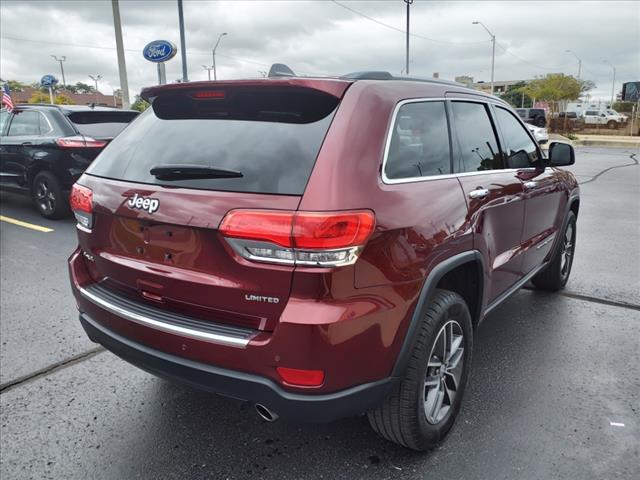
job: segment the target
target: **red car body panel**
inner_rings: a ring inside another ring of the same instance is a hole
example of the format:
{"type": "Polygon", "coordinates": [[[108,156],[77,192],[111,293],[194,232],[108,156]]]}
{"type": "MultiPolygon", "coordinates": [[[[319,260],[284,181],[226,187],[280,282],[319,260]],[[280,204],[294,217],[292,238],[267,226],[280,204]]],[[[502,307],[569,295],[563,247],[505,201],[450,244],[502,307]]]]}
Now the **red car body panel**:
{"type": "Polygon", "coordinates": [[[428,275],[442,262],[465,252],[477,252],[484,260],[481,274],[485,285],[475,322],[488,306],[548,257],[556,242],[537,248],[560,229],[571,197],[578,190],[572,175],[553,168],[492,171],[479,175],[459,176],[451,175],[413,183],[387,184],[381,180],[381,168],[393,112],[399,101],[409,98],[442,98],[456,96],[495,101],[483,95],[472,95],[461,87],[427,83],[296,79],[177,84],[147,89],[143,95],[150,99],[167,91],[235,86],[291,86],[315,89],[342,98],[303,195],[269,195],[170,188],[83,176],[78,183],[92,189],[96,221],[91,233],[79,229],[79,248],[70,259],[72,286],[80,309],[109,329],[136,342],[182,358],[268,378],[285,390],[315,395],[332,393],[392,376],[428,275]],[[370,209],[375,213],[376,229],[355,264],[336,268],[291,267],[250,262],[238,256],[216,232],[226,212],[239,208],[318,211],[370,209]],[[84,298],[77,288],[106,279],[125,294],[143,303],[160,305],[167,310],[254,329],[256,333],[245,348],[220,345],[161,332],[114,315],[84,298]],[[299,387],[283,384],[276,371],[276,366],[325,371],[324,383],[317,387],[299,387]],[[153,214],[126,207],[126,200],[135,193],[160,199],[161,208],[153,214]],[[281,299],[275,304],[246,302],[245,295],[253,293],[281,299]],[[489,195],[481,200],[469,199],[468,193],[480,186],[489,189],[489,195]],[[526,189],[525,183],[535,181],[535,188],[526,189]]]}

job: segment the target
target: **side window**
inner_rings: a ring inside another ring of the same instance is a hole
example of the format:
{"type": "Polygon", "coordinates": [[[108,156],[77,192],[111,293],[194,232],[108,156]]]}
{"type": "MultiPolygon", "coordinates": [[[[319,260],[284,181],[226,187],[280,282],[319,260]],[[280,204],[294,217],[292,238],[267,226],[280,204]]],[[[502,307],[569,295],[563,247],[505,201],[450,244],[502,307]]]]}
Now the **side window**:
{"type": "Polygon", "coordinates": [[[4,135],[4,130],[7,122],[9,118],[9,113],[6,111],[0,111],[0,135],[4,135]]]}
{"type": "Polygon", "coordinates": [[[15,114],[10,126],[8,134],[10,136],[36,136],[40,134],[40,129],[39,124],[40,120],[38,111],[28,110],[15,114]]]}
{"type": "Polygon", "coordinates": [[[435,102],[419,102],[403,104],[398,111],[392,131],[385,169],[385,176],[391,180],[451,173],[449,139],[445,106],[443,101],[435,102]]]}
{"type": "Polygon", "coordinates": [[[459,154],[454,163],[454,172],[459,173],[498,169],[503,168],[495,134],[486,105],[481,103],[453,102],[452,107],[453,117],[459,149],[459,154]]]}
{"type": "Polygon", "coordinates": [[[38,112],[39,116],[39,127],[40,135],[44,135],[49,133],[52,129],[50,125],[48,120],[42,112],[38,112]]]}
{"type": "Polygon", "coordinates": [[[506,166],[509,168],[525,168],[530,166],[539,160],[537,146],[530,137],[525,129],[511,113],[505,109],[496,106],[496,117],[505,143],[504,148],[506,156],[506,166]]]}

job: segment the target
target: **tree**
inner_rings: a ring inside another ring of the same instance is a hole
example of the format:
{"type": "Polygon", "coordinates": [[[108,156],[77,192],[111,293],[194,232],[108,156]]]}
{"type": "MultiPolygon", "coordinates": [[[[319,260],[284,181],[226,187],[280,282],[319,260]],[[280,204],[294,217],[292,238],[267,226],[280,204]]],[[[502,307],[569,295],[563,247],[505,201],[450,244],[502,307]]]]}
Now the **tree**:
{"type": "Polygon", "coordinates": [[[533,105],[533,101],[531,97],[521,90],[526,86],[526,82],[519,82],[515,84],[508,87],[505,93],[500,96],[501,99],[506,101],[516,108],[531,108],[533,105]]]}
{"type": "Polygon", "coordinates": [[[545,77],[541,77],[537,78],[521,88],[522,92],[534,99],[545,101],[555,102],[578,99],[582,92],[582,88],[590,88],[589,84],[593,85],[593,82],[576,80],[573,76],[566,76],[563,74],[550,74],[545,77]]]}
{"type": "Polygon", "coordinates": [[[150,105],[150,103],[144,100],[140,95],[136,95],[134,103],[131,105],[131,109],[136,110],[142,112],[147,109],[150,105]]]}
{"type": "Polygon", "coordinates": [[[93,86],[86,84],[82,82],[78,82],[74,85],[67,85],[66,90],[67,90],[72,93],[78,94],[82,94],[95,93],[95,89],[93,86]]]}
{"type": "Polygon", "coordinates": [[[0,78],[0,84],[7,84],[11,92],[20,92],[24,90],[27,86],[27,85],[21,82],[14,80],[6,80],[6,81],[0,78]]]}
{"type": "MultiPolygon", "coordinates": [[[[41,91],[35,91],[27,102],[32,104],[37,103],[43,103],[47,104],[50,103],[50,98],[49,94],[41,91]]],[[[73,100],[63,94],[59,94],[54,97],[54,103],[60,105],[71,105],[75,104],[73,100]]]]}

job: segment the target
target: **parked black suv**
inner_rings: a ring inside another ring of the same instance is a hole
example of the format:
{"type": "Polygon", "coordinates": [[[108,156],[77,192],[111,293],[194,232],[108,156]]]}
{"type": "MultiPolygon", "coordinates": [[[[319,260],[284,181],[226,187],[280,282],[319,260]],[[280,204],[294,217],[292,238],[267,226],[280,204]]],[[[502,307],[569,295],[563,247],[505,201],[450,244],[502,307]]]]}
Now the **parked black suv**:
{"type": "Polygon", "coordinates": [[[43,217],[52,219],[61,218],[69,213],[68,197],[71,186],[80,176],[98,154],[139,112],[132,110],[121,110],[113,108],[69,105],[18,105],[11,114],[3,108],[0,112],[0,189],[20,192],[32,196],[36,208],[43,217]]]}
{"type": "Polygon", "coordinates": [[[546,127],[546,115],[544,109],[532,108],[520,108],[515,111],[525,123],[529,123],[535,125],[539,127],[546,127]]]}

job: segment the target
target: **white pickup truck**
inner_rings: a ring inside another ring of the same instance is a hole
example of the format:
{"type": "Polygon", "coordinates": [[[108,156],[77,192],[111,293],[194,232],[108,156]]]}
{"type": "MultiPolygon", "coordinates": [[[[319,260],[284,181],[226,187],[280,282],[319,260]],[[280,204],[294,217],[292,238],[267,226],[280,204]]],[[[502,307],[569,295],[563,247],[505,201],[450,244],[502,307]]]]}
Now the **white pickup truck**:
{"type": "Polygon", "coordinates": [[[602,111],[592,110],[586,110],[583,116],[586,127],[601,125],[608,127],[606,128],[614,129],[618,128],[626,123],[627,117],[618,113],[614,110],[606,110],[602,111]]]}

